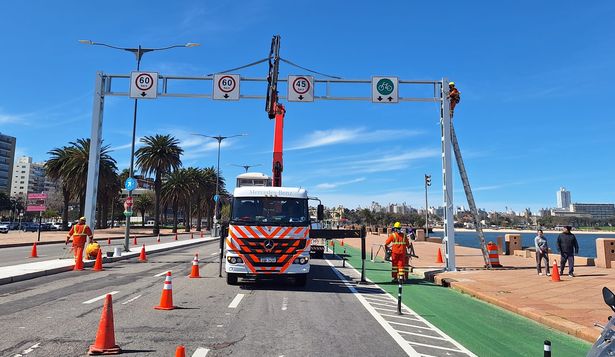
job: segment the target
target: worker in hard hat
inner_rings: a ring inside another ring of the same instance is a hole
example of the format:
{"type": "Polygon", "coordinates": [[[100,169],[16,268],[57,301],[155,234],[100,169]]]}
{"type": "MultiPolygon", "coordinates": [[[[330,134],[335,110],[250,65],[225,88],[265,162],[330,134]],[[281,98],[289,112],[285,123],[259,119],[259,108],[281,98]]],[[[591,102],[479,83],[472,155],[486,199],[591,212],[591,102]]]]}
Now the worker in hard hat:
{"type": "Polygon", "coordinates": [[[391,253],[392,271],[392,282],[397,282],[398,276],[402,276],[405,281],[408,277],[408,271],[405,269],[407,257],[406,258],[407,250],[410,246],[409,241],[406,235],[402,233],[401,222],[395,222],[391,233],[388,237],[385,243],[386,249],[392,243],[391,253]]]}
{"type": "Polygon", "coordinates": [[[89,237],[89,243],[93,243],[93,234],[90,228],[86,224],[86,217],[81,217],[78,223],[72,226],[66,238],[65,244],[68,244],[71,238],[73,243],[72,247],[75,258],[77,258],[78,251],[80,247],[83,253],[86,241],[86,237],[89,237]]]}
{"type": "Polygon", "coordinates": [[[455,82],[449,82],[449,91],[448,98],[450,101],[450,117],[452,118],[454,114],[454,110],[456,105],[460,102],[460,94],[459,90],[455,87],[455,82]]]}
{"type": "Polygon", "coordinates": [[[85,249],[85,252],[87,259],[93,260],[97,258],[98,253],[100,249],[100,245],[95,241],[93,241],[88,244],[85,249]]]}

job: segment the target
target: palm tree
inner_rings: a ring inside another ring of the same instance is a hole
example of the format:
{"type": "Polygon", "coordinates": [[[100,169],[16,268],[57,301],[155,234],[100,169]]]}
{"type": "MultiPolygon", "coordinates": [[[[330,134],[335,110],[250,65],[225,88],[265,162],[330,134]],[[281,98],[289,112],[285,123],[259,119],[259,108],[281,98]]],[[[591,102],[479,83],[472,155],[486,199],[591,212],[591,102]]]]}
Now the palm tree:
{"type": "Polygon", "coordinates": [[[68,230],[68,208],[70,201],[73,196],[73,191],[71,190],[71,186],[66,176],[67,172],[65,166],[70,156],[70,149],[65,146],[61,148],[55,148],[47,153],[52,156],[45,164],[46,175],[50,177],[53,180],[59,183],[62,191],[63,202],[62,217],[62,224],[63,230],[68,230]]]}
{"type": "Polygon", "coordinates": [[[150,192],[146,192],[146,193],[138,195],[135,200],[133,208],[139,211],[141,215],[142,219],[142,227],[146,226],[145,225],[145,213],[152,208],[154,199],[153,198],[150,192]]]}
{"type": "MultiPolygon", "coordinates": [[[[179,203],[189,199],[190,191],[189,179],[187,170],[183,169],[178,169],[165,176],[165,181],[161,188],[161,199],[164,204],[170,204],[173,212],[173,233],[177,233],[179,203]]],[[[183,217],[187,217],[185,213],[183,217]]]]}
{"type": "Polygon", "coordinates": [[[137,159],[136,163],[145,176],[154,175],[155,205],[154,204],[155,214],[155,223],[153,231],[154,235],[158,234],[160,229],[160,207],[162,184],[162,177],[166,174],[181,167],[181,161],[180,157],[184,151],[179,146],[179,141],[170,135],[161,135],[157,134],[154,136],[146,136],[140,140],[144,145],[135,152],[137,159]]]}
{"type": "Polygon", "coordinates": [[[199,169],[197,174],[194,176],[196,190],[194,196],[194,201],[197,213],[197,221],[196,230],[201,232],[202,228],[201,222],[204,208],[207,212],[207,208],[215,191],[215,186],[216,182],[215,178],[216,172],[213,166],[207,168],[199,169]]]}

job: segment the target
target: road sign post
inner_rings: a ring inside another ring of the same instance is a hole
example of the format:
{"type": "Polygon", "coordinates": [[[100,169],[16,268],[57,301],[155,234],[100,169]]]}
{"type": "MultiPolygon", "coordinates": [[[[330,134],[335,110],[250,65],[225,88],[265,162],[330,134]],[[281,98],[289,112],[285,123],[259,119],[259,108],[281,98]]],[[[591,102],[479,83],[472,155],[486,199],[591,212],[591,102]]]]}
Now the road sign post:
{"type": "Polygon", "coordinates": [[[213,82],[213,100],[231,100],[235,101],[240,99],[240,76],[237,74],[215,74],[213,82]]]}
{"type": "Polygon", "coordinates": [[[288,75],[288,93],[287,100],[290,102],[314,102],[314,80],[312,76],[288,75]]]}
{"type": "Polygon", "coordinates": [[[130,89],[130,98],[141,99],[157,99],[157,89],[158,73],[154,72],[138,72],[134,71],[136,72],[131,72],[130,89]]]}

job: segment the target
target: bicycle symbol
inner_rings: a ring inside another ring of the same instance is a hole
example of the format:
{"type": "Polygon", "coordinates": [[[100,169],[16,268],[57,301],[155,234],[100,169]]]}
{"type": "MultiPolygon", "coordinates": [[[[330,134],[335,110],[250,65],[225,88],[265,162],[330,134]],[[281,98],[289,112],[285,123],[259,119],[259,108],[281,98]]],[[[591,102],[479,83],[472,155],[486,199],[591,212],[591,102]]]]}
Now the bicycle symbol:
{"type": "Polygon", "coordinates": [[[388,95],[392,93],[394,89],[394,83],[390,80],[386,78],[383,78],[377,82],[377,84],[376,88],[379,94],[384,95],[388,95]]]}

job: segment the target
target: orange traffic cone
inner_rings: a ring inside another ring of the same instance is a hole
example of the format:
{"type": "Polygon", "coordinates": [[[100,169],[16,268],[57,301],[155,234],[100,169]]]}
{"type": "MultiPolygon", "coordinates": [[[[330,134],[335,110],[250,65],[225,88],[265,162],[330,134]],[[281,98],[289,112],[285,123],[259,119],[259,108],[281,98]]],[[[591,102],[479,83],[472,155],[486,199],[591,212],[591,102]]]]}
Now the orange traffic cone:
{"type": "Polygon", "coordinates": [[[109,236],[107,240],[108,245],[111,245],[111,240],[109,236]]]}
{"type": "Polygon", "coordinates": [[[201,278],[199,271],[199,266],[198,253],[194,258],[192,262],[192,269],[189,278],[201,278]]]}
{"type": "Polygon", "coordinates": [[[30,258],[36,258],[38,257],[37,252],[37,247],[36,242],[34,242],[32,248],[30,258]]]}
{"type": "Polygon", "coordinates": [[[102,264],[102,251],[103,250],[99,249],[97,255],[95,263],[93,269],[93,271],[100,271],[104,270],[102,264]]]}
{"type": "Polygon", "coordinates": [[[143,244],[142,247],[139,258],[140,263],[141,262],[146,262],[147,260],[145,248],[145,244],[143,244]]]}
{"type": "Polygon", "coordinates": [[[160,234],[158,234],[157,241],[159,244],[160,242],[160,234]]]}
{"type": "Polygon", "coordinates": [[[344,240],[341,240],[340,246],[341,245],[343,248],[344,244],[344,240]]]}
{"type": "Polygon", "coordinates": [[[554,282],[558,282],[561,281],[559,272],[559,268],[557,267],[557,263],[554,259],[553,267],[553,271],[551,276],[551,280],[554,282]]]}
{"type": "Polygon", "coordinates": [[[79,247],[78,246],[77,251],[75,258],[76,262],[73,270],[75,271],[80,270],[84,270],[83,256],[83,252],[81,247],[79,247]]]}
{"type": "Polygon", "coordinates": [[[441,248],[438,248],[436,263],[444,263],[442,255],[441,248]]]}
{"type": "Polygon", "coordinates": [[[155,306],[154,308],[160,310],[171,310],[177,308],[173,306],[172,289],[172,278],[170,270],[166,275],[164,283],[163,289],[159,306],[155,306]]]}
{"type": "Polygon", "coordinates": [[[178,345],[176,349],[175,357],[185,357],[185,347],[182,345],[178,345]]]}
{"type": "Polygon", "coordinates": [[[136,245],[138,244],[137,239],[137,238],[135,235],[133,238],[133,244],[136,245]]]}
{"type": "Polygon", "coordinates": [[[121,354],[120,346],[116,345],[114,333],[114,325],[112,303],[112,294],[106,294],[105,301],[103,308],[98,330],[96,335],[96,339],[93,345],[89,346],[88,355],[109,354],[121,354]]]}
{"type": "Polygon", "coordinates": [[[175,233],[175,238],[174,238],[177,242],[178,239],[178,235],[179,234],[175,233]]]}

